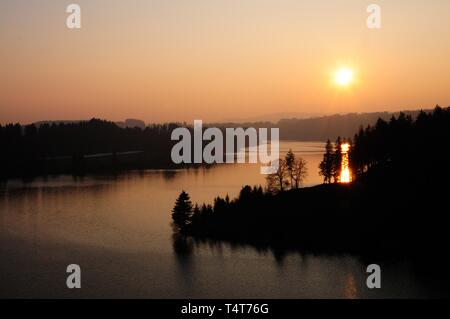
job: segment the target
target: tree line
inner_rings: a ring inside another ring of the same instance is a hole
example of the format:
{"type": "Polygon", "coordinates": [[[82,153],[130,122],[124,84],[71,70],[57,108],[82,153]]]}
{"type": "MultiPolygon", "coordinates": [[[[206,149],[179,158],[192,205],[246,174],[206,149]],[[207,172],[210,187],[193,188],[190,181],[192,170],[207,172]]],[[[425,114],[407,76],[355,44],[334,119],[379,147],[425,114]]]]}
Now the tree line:
{"type": "Polygon", "coordinates": [[[98,119],[92,119],[88,121],[71,123],[57,123],[37,125],[32,124],[28,125],[12,124],[0,125],[0,176],[14,176],[53,173],[72,173],[89,169],[95,161],[86,159],[88,155],[97,154],[112,154],[107,160],[100,160],[96,168],[113,168],[121,163],[118,154],[126,152],[143,152],[138,158],[133,158],[132,162],[124,164],[134,168],[171,165],[170,151],[172,146],[171,133],[179,124],[171,124],[151,125],[144,128],[121,128],[112,122],[98,119]]]}
{"type": "MultiPolygon", "coordinates": [[[[413,178],[417,180],[425,178],[431,172],[438,173],[436,169],[446,167],[450,158],[447,150],[444,146],[450,137],[450,129],[448,123],[450,116],[450,108],[442,108],[438,106],[432,111],[419,111],[415,117],[402,112],[397,116],[393,116],[388,120],[379,118],[374,125],[369,125],[365,128],[361,126],[353,138],[342,139],[339,136],[334,144],[328,140],[326,144],[323,159],[319,167],[319,174],[324,177],[324,183],[338,182],[341,171],[342,156],[341,145],[346,142],[350,145],[349,156],[349,162],[354,181],[371,171],[372,176],[375,171],[377,175],[384,174],[392,174],[391,179],[402,174],[404,178],[413,178]]],[[[445,169],[440,173],[446,173],[445,169]]]]}
{"type": "Polygon", "coordinates": [[[450,174],[447,168],[450,161],[450,154],[447,146],[450,139],[450,108],[442,108],[438,106],[432,112],[420,112],[415,119],[404,113],[400,113],[398,117],[393,117],[388,121],[380,119],[374,124],[360,129],[354,136],[349,154],[350,158],[350,165],[356,179],[365,175],[391,175],[390,179],[397,177],[406,180],[435,180],[434,182],[440,184],[442,178],[448,178],[450,174]]]}

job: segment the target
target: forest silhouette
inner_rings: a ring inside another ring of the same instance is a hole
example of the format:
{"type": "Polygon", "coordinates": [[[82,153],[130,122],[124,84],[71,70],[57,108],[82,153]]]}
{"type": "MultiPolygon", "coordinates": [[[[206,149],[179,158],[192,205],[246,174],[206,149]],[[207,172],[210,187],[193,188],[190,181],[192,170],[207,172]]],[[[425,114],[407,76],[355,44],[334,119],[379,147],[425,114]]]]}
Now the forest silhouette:
{"type": "Polygon", "coordinates": [[[331,168],[324,176],[324,184],[309,188],[287,187],[280,187],[244,186],[236,199],[216,197],[212,205],[194,205],[186,192],[182,192],[175,205],[173,212],[173,226],[178,238],[193,238],[199,241],[227,242],[277,250],[305,250],[364,254],[368,252],[386,255],[401,254],[412,258],[423,259],[425,255],[432,257],[446,249],[449,239],[447,216],[447,186],[450,175],[449,165],[450,156],[447,145],[450,138],[450,108],[436,107],[433,112],[420,112],[415,119],[403,113],[388,120],[379,119],[375,124],[362,128],[352,137],[344,140],[352,145],[349,153],[353,182],[349,184],[336,183],[336,149],[329,143],[319,170],[325,169],[327,159],[331,168]]]}
{"type": "Polygon", "coordinates": [[[23,126],[19,124],[0,125],[0,146],[2,151],[0,159],[0,177],[8,178],[9,177],[42,175],[51,174],[79,174],[103,172],[114,172],[125,169],[165,168],[173,166],[170,153],[173,144],[171,140],[171,132],[180,125],[176,124],[157,124],[148,126],[143,129],[138,127],[132,128],[122,128],[112,122],[96,119],[92,119],[88,121],[69,123],[45,123],[41,125],[32,124],[23,126]]]}

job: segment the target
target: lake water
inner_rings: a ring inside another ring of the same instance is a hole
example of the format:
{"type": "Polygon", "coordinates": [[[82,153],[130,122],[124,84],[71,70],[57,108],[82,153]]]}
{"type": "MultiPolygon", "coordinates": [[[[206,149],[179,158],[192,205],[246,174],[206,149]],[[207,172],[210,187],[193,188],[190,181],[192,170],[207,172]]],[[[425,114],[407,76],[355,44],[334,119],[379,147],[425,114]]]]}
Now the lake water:
{"type": "MultiPolygon", "coordinates": [[[[251,164],[227,165],[208,168],[167,171],[155,171],[131,172],[117,176],[101,176],[78,178],[67,176],[40,178],[28,182],[12,180],[0,185],[0,297],[110,297],[133,298],[323,298],[426,297],[430,294],[407,261],[385,262],[372,260],[382,266],[382,290],[369,290],[366,286],[366,268],[368,263],[356,256],[342,255],[335,256],[292,253],[282,257],[271,251],[259,251],[251,247],[232,246],[224,244],[185,242],[180,245],[173,237],[170,225],[170,212],[179,193],[184,188],[195,203],[211,202],[216,195],[235,197],[243,185],[264,184],[264,176],[259,174],[259,165],[251,164]],[[73,290],[66,289],[66,267],[70,264],[79,264],[82,270],[82,288],[73,290]]],[[[285,152],[291,147],[295,153],[308,161],[309,175],[304,185],[312,185],[322,183],[317,171],[324,147],[323,143],[283,142],[280,149],[285,152]]]]}

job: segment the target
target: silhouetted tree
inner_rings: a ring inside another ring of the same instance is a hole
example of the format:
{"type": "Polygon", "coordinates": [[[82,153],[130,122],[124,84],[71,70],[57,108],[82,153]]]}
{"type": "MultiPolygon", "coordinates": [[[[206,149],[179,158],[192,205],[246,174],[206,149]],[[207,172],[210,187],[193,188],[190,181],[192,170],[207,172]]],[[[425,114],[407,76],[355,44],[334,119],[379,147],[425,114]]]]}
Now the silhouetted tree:
{"type": "Polygon", "coordinates": [[[307,162],[302,158],[297,158],[294,162],[292,170],[292,177],[293,183],[292,188],[298,189],[299,188],[306,177],[308,173],[307,166],[307,162]]]}
{"type": "Polygon", "coordinates": [[[277,172],[273,174],[267,175],[266,179],[268,192],[274,193],[277,192],[282,192],[289,186],[289,182],[287,181],[288,173],[287,167],[286,165],[286,161],[282,159],[279,159],[279,166],[277,172]]]}
{"type": "Polygon", "coordinates": [[[293,178],[293,172],[295,160],[295,156],[291,149],[290,148],[285,157],[285,161],[286,165],[287,173],[288,174],[290,179],[290,184],[292,188],[294,183],[293,178]]]}
{"type": "Polygon", "coordinates": [[[338,137],[335,143],[334,151],[333,155],[332,164],[332,174],[334,182],[335,183],[337,183],[341,174],[341,170],[342,158],[341,148],[342,142],[341,137],[338,137]]]}
{"type": "Polygon", "coordinates": [[[192,203],[188,194],[184,191],[182,191],[177,199],[174,207],[172,211],[172,217],[173,225],[179,232],[184,232],[191,222],[193,212],[193,208],[192,203]]]}
{"type": "Polygon", "coordinates": [[[331,183],[331,180],[333,176],[334,153],[334,151],[332,143],[328,139],[325,148],[325,154],[323,155],[323,159],[319,166],[320,172],[318,173],[324,177],[324,182],[327,183],[331,183]]]}
{"type": "Polygon", "coordinates": [[[289,181],[285,184],[292,189],[296,189],[300,187],[300,185],[306,176],[307,174],[306,162],[304,159],[300,158],[297,159],[291,148],[286,155],[284,160],[286,169],[286,174],[289,179],[289,181]]]}

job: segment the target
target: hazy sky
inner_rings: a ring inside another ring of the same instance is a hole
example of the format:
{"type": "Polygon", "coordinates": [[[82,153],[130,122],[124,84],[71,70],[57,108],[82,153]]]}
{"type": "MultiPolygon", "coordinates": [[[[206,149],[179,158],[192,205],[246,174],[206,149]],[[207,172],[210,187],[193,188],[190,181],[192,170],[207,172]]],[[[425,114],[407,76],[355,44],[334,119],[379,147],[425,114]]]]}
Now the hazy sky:
{"type": "Polygon", "coordinates": [[[44,0],[0,0],[0,123],[19,121],[24,123],[45,119],[84,119],[95,117],[117,120],[133,117],[149,122],[206,120],[212,121],[234,118],[247,118],[269,113],[288,112],[336,113],[429,108],[437,104],[450,106],[450,1],[446,0],[307,0],[78,0],[66,1],[44,0]],[[77,2],[82,8],[82,30],[69,30],[66,26],[66,5],[77,2]],[[373,2],[382,7],[382,30],[371,30],[366,27],[366,7],[373,2]],[[342,65],[352,68],[356,80],[347,88],[338,87],[332,80],[333,73],[342,65]]]}

